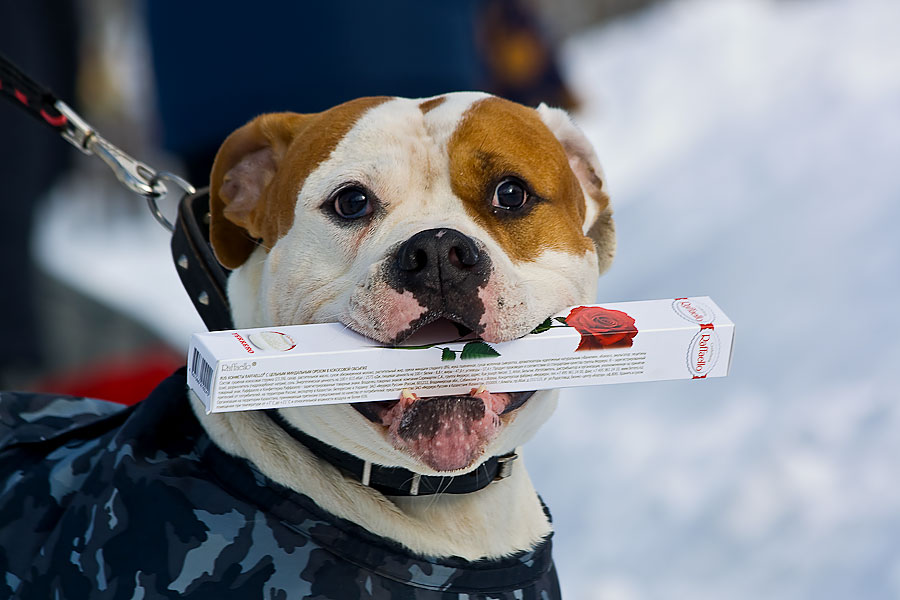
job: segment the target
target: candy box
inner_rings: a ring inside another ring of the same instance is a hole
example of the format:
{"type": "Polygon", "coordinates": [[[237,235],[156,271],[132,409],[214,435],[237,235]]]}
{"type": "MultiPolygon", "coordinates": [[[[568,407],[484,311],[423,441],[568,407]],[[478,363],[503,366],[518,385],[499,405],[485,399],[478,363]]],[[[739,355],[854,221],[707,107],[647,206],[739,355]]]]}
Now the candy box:
{"type": "Polygon", "coordinates": [[[675,379],[701,379],[727,375],[730,365],[735,326],[709,297],[578,305],[550,317],[521,339],[491,344],[458,330],[450,321],[430,326],[398,346],[386,346],[358,334],[337,323],[317,324],[197,333],[192,336],[188,357],[190,387],[201,399],[209,412],[217,412],[323,404],[397,399],[405,389],[421,397],[470,393],[484,387],[492,393],[675,379]]]}

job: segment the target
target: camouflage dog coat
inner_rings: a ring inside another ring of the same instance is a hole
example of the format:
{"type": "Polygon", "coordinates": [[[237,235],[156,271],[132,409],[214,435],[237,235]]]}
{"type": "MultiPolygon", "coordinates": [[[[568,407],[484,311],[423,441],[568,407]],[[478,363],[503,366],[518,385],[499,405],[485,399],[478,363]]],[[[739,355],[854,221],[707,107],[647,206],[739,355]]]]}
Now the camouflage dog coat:
{"type": "Polygon", "coordinates": [[[19,393],[0,393],[0,598],[44,599],[133,598],[298,599],[552,599],[560,597],[549,538],[533,551],[498,561],[473,561],[425,558],[322,510],[308,498],[267,479],[248,462],[226,454],[213,444],[194,416],[186,397],[184,369],[164,381],[148,398],[132,408],[90,399],[19,393]]]}

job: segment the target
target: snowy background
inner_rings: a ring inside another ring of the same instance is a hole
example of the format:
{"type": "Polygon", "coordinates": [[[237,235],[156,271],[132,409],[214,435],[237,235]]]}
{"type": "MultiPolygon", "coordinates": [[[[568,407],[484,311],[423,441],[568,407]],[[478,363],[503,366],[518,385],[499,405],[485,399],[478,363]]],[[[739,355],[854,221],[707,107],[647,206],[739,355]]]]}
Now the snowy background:
{"type": "Polygon", "coordinates": [[[900,301],[900,4],[894,0],[743,1],[697,0],[670,3],[569,41],[565,54],[570,79],[588,103],[580,117],[606,167],[617,218],[620,246],[617,261],[601,281],[598,299],[606,301],[710,295],[737,324],[732,375],[720,380],[619,385],[564,392],[555,418],[525,450],[536,485],[553,511],[557,531],[555,553],[567,597],[611,599],[871,599],[900,598],[900,301]]]}
{"type": "MultiPolygon", "coordinates": [[[[599,287],[599,302],[710,295],[738,325],[732,374],[726,379],[610,386],[564,392],[557,415],[526,449],[529,470],[556,520],[555,552],[566,598],[621,600],[666,599],[884,599],[900,597],[900,321],[897,315],[900,268],[900,2],[893,0],[684,0],[671,2],[570,39],[563,50],[566,73],[585,105],[578,118],[598,149],[611,187],[619,235],[619,256],[599,287]]],[[[187,343],[185,332],[202,329],[178,282],[168,256],[168,235],[145,213],[96,211],[96,182],[65,183],[47,205],[35,248],[43,267],[69,283],[133,314],[180,349],[187,343]],[[147,276],[135,282],[136,267],[147,276]]]]}

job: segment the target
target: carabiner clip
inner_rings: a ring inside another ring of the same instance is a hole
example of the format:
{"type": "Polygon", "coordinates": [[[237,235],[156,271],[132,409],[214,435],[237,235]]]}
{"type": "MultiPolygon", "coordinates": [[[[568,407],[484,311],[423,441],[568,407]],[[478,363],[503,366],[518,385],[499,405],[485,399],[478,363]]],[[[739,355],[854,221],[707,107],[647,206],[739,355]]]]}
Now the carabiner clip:
{"type": "Polygon", "coordinates": [[[130,156],[101,136],[72,109],[62,101],[57,101],[54,106],[67,118],[69,125],[62,133],[63,137],[86,154],[96,156],[105,162],[113,171],[119,181],[132,191],[140,195],[158,197],[165,193],[165,186],[155,185],[156,172],[152,168],[130,156]]]}
{"type": "Polygon", "coordinates": [[[158,197],[166,194],[165,187],[157,181],[157,172],[145,164],[133,158],[95,132],[87,139],[87,148],[91,153],[105,162],[113,171],[119,181],[132,191],[140,195],[151,197],[158,197]]]}
{"type": "Polygon", "coordinates": [[[62,136],[74,146],[86,154],[96,156],[102,160],[112,169],[118,180],[133,192],[146,198],[151,212],[156,220],[170,232],[174,230],[174,225],[163,215],[158,206],[157,200],[168,195],[167,182],[174,183],[186,194],[193,194],[196,190],[190,183],[172,173],[156,171],[144,163],[133,158],[101,136],[70,107],[61,101],[57,101],[54,106],[68,121],[62,136]]]}

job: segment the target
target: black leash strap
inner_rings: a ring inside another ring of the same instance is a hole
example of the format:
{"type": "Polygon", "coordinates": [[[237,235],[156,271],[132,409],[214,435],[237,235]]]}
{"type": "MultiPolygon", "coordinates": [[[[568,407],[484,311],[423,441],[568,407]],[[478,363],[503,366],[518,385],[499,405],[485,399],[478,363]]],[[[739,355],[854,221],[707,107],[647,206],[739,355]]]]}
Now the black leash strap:
{"type": "Polygon", "coordinates": [[[144,163],[136,160],[106,140],[70,107],[54,96],[52,92],[29,77],[0,53],[0,93],[36,119],[55,130],[66,140],[85,154],[96,156],[105,162],[127,188],[146,199],[150,211],[160,224],[173,233],[171,245],[179,276],[194,306],[210,330],[232,329],[232,323],[225,289],[227,274],[215,258],[209,246],[208,196],[205,192],[198,194],[192,185],[172,173],[157,171],[144,163]],[[182,195],[176,224],[170,223],[159,209],[157,201],[167,196],[171,185],[181,190],[182,195]]]}
{"type": "Polygon", "coordinates": [[[0,92],[13,102],[18,104],[36,118],[61,134],[68,131],[72,126],[67,117],[56,106],[58,100],[49,90],[41,86],[29,78],[4,56],[0,53],[0,92]]]}
{"type": "MultiPolygon", "coordinates": [[[[209,243],[209,199],[207,190],[196,191],[188,182],[170,173],[156,171],[147,165],[134,159],[104,139],[72,109],[23,73],[0,53],[0,93],[57,132],[85,154],[97,156],[109,165],[123,184],[137,194],[145,197],[154,217],[172,233],[171,249],[179,277],[193,304],[210,331],[232,329],[233,325],[227,297],[227,281],[228,273],[215,258],[209,243]],[[170,223],[159,210],[157,200],[169,194],[167,184],[173,184],[183,190],[176,223],[170,223]]],[[[474,492],[510,475],[517,454],[513,453],[491,457],[472,472],[456,476],[425,476],[405,469],[372,464],[324,443],[291,426],[276,410],[264,411],[273,422],[314,454],[365,484],[387,495],[396,496],[411,496],[447,493],[458,494],[474,492]]]]}
{"type": "Polygon", "coordinates": [[[137,194],[145,198],[153,215],[163,226],[172,232],[173,226],[159,210],[157,201],[169,194],[169,184],[173,184],[187,194],[196,192],[194,187],[180,177],[170,173],[157,171],[130,156],[106,140],[71,108],[52,94],[49,90],[26,75],[4,56],[0,54],[0,93],[36,119],[55,130],[66,140],[85,154],[96,156],[105,162],[113,171],[121,183],[137,194]]]}

